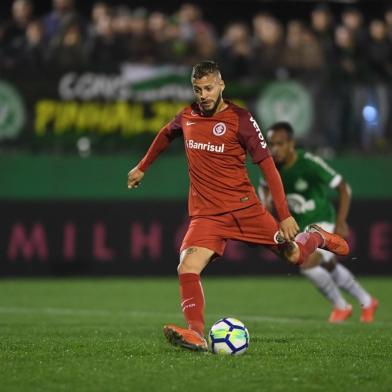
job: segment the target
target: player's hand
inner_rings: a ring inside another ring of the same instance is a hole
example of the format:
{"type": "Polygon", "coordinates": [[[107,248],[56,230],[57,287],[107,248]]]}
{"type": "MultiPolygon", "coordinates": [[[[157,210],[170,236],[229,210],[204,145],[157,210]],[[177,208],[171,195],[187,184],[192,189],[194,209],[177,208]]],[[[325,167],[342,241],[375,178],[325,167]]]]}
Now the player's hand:
{"type": "Polygon", "coordinates": [[[346,221],[342,221],[344,222],[336,222],[334,232],[344,238],[347,238],[349,235],[349,227],[346,221]]]}
{"type": "Polygon", "coordinates": [[[139,167],[134,167],[128,174],[128,188],[130,189],[137,188],[139,185],[141,181],[144,176],[144,172],[139,169],[137,168],[139,167]]]}
{"type": "Polygon", "coordinates": [[[295,237],[299,231],[299,227],[297,223],[294,218],[291,216],[280,222],[279,227],[279,232],[282,238],[288,241],[294,240],[295,237]]]}

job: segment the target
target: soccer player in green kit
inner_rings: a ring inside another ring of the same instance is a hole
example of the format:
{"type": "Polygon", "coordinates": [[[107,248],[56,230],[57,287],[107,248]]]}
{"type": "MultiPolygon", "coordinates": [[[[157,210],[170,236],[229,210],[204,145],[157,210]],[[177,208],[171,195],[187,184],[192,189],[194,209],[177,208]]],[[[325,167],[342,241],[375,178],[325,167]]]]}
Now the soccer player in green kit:
{"type": "MultiPolygon", "coordinates": [[[[290,212],[302,230],[311,224],[316,224],[328,231],[347,237],[349,232],[346,219],[348,214],[351,198],[351,190],[347,182],[324,161],[319,157],[310,153],[295,149],[294,132],[292,126],[286,122],[279,122],[272,125],[267,131],[267,141],[274,160],[282,179],[290,212]],[[325,191],[328,187],[338,190],[338,206],[336,212],[325,191]]],[[[306,276],[334,306],[329,318],[329,322],[334,323],[343,322],[352,315],[352,306],[346,302],[338,288],[345,290],[356,299],[362,307],[360,322],[372,322],[379,302],[369,294],[355,279],[351,272],[344,266],[338,262],[334,254],[325,250],[319,249],[308,258],[301,266],[301,273],[306,276]]],[[[269,190],[261,178],[259,190],[259,194],[265,205],[269,205],[269,190]]]]}

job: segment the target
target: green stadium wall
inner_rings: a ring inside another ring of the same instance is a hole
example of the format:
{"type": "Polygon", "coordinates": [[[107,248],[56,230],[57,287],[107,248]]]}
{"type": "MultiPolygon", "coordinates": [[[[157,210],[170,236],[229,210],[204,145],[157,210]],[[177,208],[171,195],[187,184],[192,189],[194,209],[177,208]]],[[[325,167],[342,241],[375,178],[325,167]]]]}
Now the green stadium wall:
{"type": "MultiPolygon", "coordinates": [[[[19,154],[3,154],[0,158],[0,199],[17,200],[83,200],[87,199],[96,200],[116,199],[129,200],[148,200],[152,199],[169,200],[183,200],[187,197],[188,185],[187,170],[185,157],[181,154],[167,154],[159,157],[157,162],[151,167],[141,187],[133,191],[129,191],[126,186],[127,173],[140,159],[141,155],[121,155],[115,156],[95,155],[85,158],[76,156],[37,155],[17,153],[19,154]]],[[[392,157],[346,156],[329,161],[334,168],[341,173],[351,184],[353,191],[354,199],[392,199],[392,183],[391,179],[392,157]]],[[[258,176],[258,167],[249,163],[249,170],[252,181],[256,184],[258,176]]]]}

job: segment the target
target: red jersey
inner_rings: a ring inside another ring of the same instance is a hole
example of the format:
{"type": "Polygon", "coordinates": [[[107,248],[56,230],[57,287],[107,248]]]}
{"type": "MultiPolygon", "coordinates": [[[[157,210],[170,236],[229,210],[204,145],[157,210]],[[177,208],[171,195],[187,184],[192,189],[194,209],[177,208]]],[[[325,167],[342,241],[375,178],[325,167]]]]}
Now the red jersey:
{"type": "Polygon", "coordinates": [[[248,111],[228,101],[227,108],[210,116],[205,116],[200,110],[198,105],[194,104],[185,108],[169,123],[161,129],[143,160],[139,163],[139,169],[145,171],[148,167],[175,137],[183,136],[189,171],[190,183],[188,208],[190,216],[196,216],[215,215],[244,208],[259,202],[254,188],[250,182],[246,168],[246,152],[250,154],[254,163],[258,163],[270,156],[266,142],[257,123],[248,111]]]}

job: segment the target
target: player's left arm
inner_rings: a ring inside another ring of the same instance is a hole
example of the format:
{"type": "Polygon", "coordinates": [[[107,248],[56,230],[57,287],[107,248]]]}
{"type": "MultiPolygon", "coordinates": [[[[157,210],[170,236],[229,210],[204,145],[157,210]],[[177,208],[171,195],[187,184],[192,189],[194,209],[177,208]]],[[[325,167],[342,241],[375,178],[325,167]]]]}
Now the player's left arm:
{"type": "Polygon", "coordinates": [[[268,157],[259,162],[258,164],[265,178],[272,197],[273,203],[278,217],[280,229],[280,234],[286,241],[293,240],[299,231],[299,227],[297,223],[290,213],[288,207],[283,185],[280,175],[271,156],[268,157]]]}
{"type": "Polygon", "coordinates": [[[274,206],[278,217],[281,236],[286,240],[293,240],[299,230],[299,226],[295,220],[291,215],[289,211],[282,181],[280,175],[270,154],[267,144],[257,123],[250,113],[244,111],[240,116],[238,135],[240,143],[251,155],[253,163],[258,164],[263,174],[271,194],[274,206]]]}
{"type": "Polygon", "coordinates": [[[351,203],[351,196],[352,194],[350,185],[342,178],[342,179],[336,188],[338,192],[338,204],[336,213],[335,232],[336,233],[346,238],[349,234],[349,229],[347,219],[351,203]]]}

